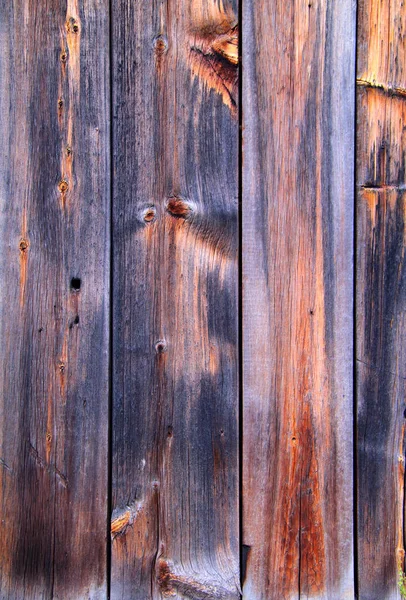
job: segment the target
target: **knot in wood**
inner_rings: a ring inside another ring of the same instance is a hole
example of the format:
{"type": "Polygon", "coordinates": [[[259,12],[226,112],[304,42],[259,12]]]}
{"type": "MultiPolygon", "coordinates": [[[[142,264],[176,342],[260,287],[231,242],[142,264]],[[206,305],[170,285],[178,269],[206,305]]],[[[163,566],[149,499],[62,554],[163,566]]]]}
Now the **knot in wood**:
{"type": "Polygon", "coordinates": [[[193,211],[193,210],[189,202],[186,201],[181,198],[177,197],[172,197],[168,199],[167,206],[167,211],[173,216],[178,218],[182,218],[187,219],[193,211]]]}
{"type": "Polygon", "coordinates": [[[155,345],[155,350],[157,354],[162,354],[166,352],[167,352],[167,345],[166,340],[160,339],[162,340],[158,340],[155,345]]]}
{"type": "Polygon", "coordinates": [[[154,50],[156,54],[161,56],[167,53],[168,49],[168,42],[166,37],[162,35],[159,35],[154,38],[153,45],[154,50]]]}
{"type": "Polygon", "coordinates": [[[58,188],[61,194],[62,194],[66,193],[69,187],[68,182],[64,179],[59,182],[58,188]]]}
{"type": "Polygon", "coordinates": [[[149,206],[143,213],[143,219],[145,223],[150,223],[156,220],[156,208],[152,206],[149,206]]]}

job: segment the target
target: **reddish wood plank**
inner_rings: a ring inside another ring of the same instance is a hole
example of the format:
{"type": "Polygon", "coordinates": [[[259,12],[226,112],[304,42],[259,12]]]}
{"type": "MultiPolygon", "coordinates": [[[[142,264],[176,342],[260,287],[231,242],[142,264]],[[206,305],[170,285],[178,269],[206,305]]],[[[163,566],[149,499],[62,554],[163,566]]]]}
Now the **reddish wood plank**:
{"type": "Polygon", "coordinates": [[[243,181],[242,204],[243,260],[243,384],[244,402],[243,425],[243,542],[247,559],[244,595],[247,600],[309,598],[330,600],[354,597],[353,564],[353,269],[353,215],[355,36],[355,3],[351,0],[327,3],[322,1],[272,2],[245,0],[243,4],[243,181]]]}

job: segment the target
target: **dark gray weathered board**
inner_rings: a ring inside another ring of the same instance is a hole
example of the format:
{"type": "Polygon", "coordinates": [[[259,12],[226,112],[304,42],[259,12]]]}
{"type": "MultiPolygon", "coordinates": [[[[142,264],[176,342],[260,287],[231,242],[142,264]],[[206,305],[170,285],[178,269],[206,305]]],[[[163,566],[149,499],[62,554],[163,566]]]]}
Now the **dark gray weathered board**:
{"type": "Polygon", "coordinates": [[[237,223],[238,203],[237,170],[238,136],[237,103],[237,5],[233,2],[190,0],[138,2],[119,0],[113,4],[113,149],[114,153],[113,378],[112,563],[111,598],[117,600],[171,597],[239,599],[238,423],[237,294],[237,223]]]}
{"type": "Polygon", "coordinates": [[[358,15],[358,111],[357,178],[357,331],[358,469],[358,563],[360,600],[394,600],[400,598],[398,586],[399,570],[404,568],[405,542],[405,485],[406,349],[406,273],[405,250],[406,182],[405,177],[406,155],[406,72],[405,63],[406,5],[395,0],[382,3],[375,0],[360,0],[358,15]]]}
{"type": "Polygon", "coordinates": [[[243,590],[246,600],[308,598],[339,600],[354,598],[353,555],[353,279],[355,11],[354,0],[282,2],[243,0],[243,186],[242,193],[243,275],[243,545],[247,563],[243,590]]]}
{"type": "Polygon", "coordinates": [[[109,266],[109,198],[110,194],[108,56],[108,1],[99,0],[43,0],[0,0],[0,18],[0,281],[0,596],[1,600],[76,599],[106,599],[106,574],[107,497],[109,266]]]}

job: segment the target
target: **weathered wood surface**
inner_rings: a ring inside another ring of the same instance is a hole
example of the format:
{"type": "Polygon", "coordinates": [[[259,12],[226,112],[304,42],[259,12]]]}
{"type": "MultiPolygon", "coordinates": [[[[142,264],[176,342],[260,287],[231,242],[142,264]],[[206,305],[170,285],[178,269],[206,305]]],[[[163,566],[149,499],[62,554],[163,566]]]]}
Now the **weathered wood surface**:
{"type": "Polygon", "coordinates": [[[113,4],[113,150],[114,154],[113,379],[112,552],[111,599],[129,600],[170,597],[239,599],[238,419],[237,300],[237,237],[238,194],[237,179],[238,130],[237,107],[237,7],[235,3],[197,0],[171,2],[119,0],[113,4]]]}
{"type": "Polygon", "coordinates": [[[353,188],[355,65],[355,1],[349,0],[338,2],[275,2],[244,0],[242,21],[243,87],[243,187],[242,191],[243,305],[243,544],[247,563],[243,590],[246,600],[306,598],[341,600],[354,597],[353,556],[353,230],[354,197],[353,188]]]}
{"type": "Polygon", "coordinates": [[[406,97],[405,38],[406,8],[403,2],[393,0],[383,3],[376,0],[363,0],[359,3],[358,22],[358,111],[357,172],[357,335],[358,463],[358,550],[359,596],[361,600],[390,600],[400,598],[397,582],[399,567],[404,568],[405,503],[404,476],[405,447],[406,315],[405,222],[406,97]]]}
{"type": "Polygon", "coordinates": [[[106,598],[107,475],[108,403],[109,193],[108,1],[96,0],[41,1],[1,0],[0,5],[0,269],[0,536],[0,598],[9,600],[106,598]]]}

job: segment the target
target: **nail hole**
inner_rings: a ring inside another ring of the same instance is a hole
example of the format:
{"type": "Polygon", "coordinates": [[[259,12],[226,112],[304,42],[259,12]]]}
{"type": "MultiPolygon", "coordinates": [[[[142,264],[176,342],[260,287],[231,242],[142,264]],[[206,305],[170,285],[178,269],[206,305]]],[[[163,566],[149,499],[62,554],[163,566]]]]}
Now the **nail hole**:
{"type": "Polygon", "coordinates": [[[314,310],[312,309],[310,309],[309,312],[312,317],[314,314],[314,310]]]}
{"type": "Polygon", "coordinates": [[[296,437],[292,437],[292,442],[296,442],[296,437]]]}
{"type": "Polygon", "coordinates": [[[406,409],[405,409],[403,414],[405,419],[406,419],[406,409]]]}
{"type": "Polygon", "coordinates": [[[67,59],[67,54],[66,52],[62,52],[60,55],[60,59],[62,63],[66,63],[67,59]]]}
{"type": "Polygon", "coordinates": [[[67,31],[70,32],[78,33],[79,29],[79,26],[76,20],[72,16],[67,23],[67,31]]]}
{"type": "Polygon", "coordinates": [[[70,156],[72,154],[72,150],[70,146],[67,146],[66,148],[66,152],[67,156],[70,156]]]}
{"type": "Polygon", "coordinates": [[[71,289],[76,292],[80,291],[81,287],[81,279],[79,278],[73,277],[71,280],[71,289]]]}
{"type": "Polygon", "coordinates": [[[168,428],[167,433],[168,437],[172,437],[173,435],[173,428],[172,426],[168,426],[168,428]]]}
{"type": "Polygon", "coordinates": [[[167,350],[167,345],[165,340],[158,340],[155,345],[155,349],[157,353],[158,354],[162,354],[166,352],[167,350]]]}
{"type": "Polygon", "coordinates": [[[223,436],[224,436],[224,431],[222,428],[220,431],[220,435],[223,436]]]}
{"type": "Polygon", "coordinates": [[[58,107],[60,110],[63,106],[63,100],[61,97],[58,101],[58,107]]]}

